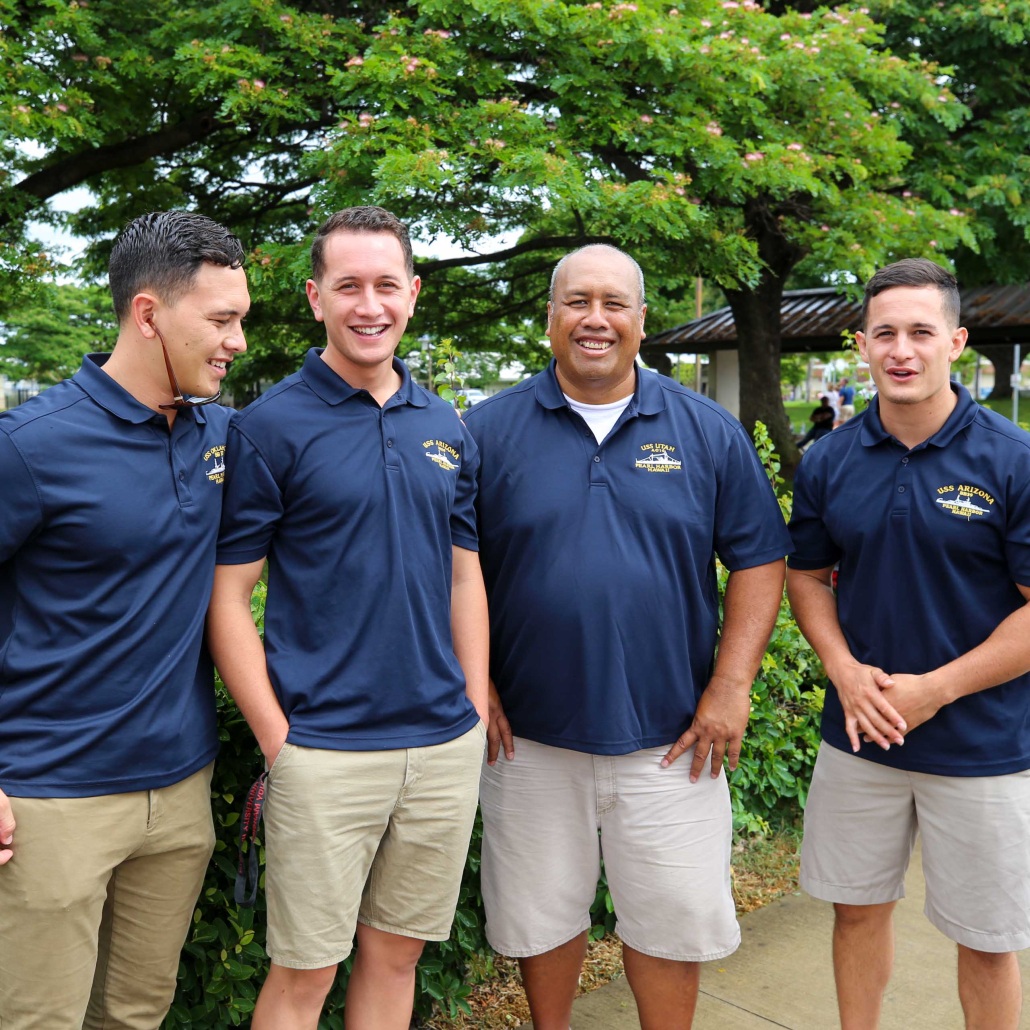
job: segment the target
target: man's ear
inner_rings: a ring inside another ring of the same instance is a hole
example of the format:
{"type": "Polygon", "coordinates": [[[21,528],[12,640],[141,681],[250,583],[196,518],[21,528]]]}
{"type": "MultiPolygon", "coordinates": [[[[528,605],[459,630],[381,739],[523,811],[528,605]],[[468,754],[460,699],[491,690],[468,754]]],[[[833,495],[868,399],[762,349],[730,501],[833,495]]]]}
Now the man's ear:
{"type": "Polygon", "coordinates": [[[143,292],[135,295],[130,304],[130,312],[129,316],[138,331],[144,338],[151,339],[156,338],[156,330],[153,324],[153,317],[159,304],[158,300],[154,295],[143,292]]]}

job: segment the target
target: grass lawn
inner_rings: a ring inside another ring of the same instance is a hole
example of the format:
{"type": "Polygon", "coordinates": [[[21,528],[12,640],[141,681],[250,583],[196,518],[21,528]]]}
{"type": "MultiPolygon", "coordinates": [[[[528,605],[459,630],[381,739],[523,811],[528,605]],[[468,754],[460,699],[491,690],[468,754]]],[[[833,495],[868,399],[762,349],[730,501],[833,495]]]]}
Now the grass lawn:
{"type": "MultiPolygon", "coordinates": [[[[788,401],[783,404],[788,417],[796,432],[806,432],[810,424],[808,420],[813,410],[818,406],[818,402],[796,401],[788,401]]],[[[1004,417],[1011,419],[1012,413],[1012,403],[1011,398],[999,401],[980,401],[984,406],[988,407],[1004,417]]],[[[1030,395],[1021,392],[1019,407],[1019,421],[1024,424],[1030,422],[1030,395]]],[[[856,414],[865,408],[865,404],[860,398],[856,398],[856,414]]]]}

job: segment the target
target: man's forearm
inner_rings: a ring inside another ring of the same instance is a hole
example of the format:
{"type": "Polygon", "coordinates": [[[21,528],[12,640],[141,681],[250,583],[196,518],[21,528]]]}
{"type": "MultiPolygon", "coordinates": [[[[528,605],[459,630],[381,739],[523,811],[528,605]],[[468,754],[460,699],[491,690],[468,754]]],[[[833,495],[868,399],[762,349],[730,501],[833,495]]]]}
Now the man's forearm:
{"type": "Polygon", "coordinates": [[[713,678],[740,685],[749,690],[758,670],[773,629],[782,598],[784,579],[784,560],[777,561],[730,573],[725,591],[723,624],[713,678]]]}
{"type": "Polygon", "coordinates": [[[485,724],[489,723],[488,702],[489,668],[489,625],[486,595],[477,553],[455,547],[451,605],[451,627],[455,655],[463,671],[466,682],[466,693],[485,724]]]}
{"type": "Polygon", "coordinates": [[[231,566],[219,566],[208,614],[208,641],[212,656],[226,687],[243,714],[269,764],[274,760],[288,732],[288,721],[279,703],[269,678],[263,645],[252,617],[250,606],[250,590],[246,589],[246,579],[233,572],[225,573],[231,566]]]}

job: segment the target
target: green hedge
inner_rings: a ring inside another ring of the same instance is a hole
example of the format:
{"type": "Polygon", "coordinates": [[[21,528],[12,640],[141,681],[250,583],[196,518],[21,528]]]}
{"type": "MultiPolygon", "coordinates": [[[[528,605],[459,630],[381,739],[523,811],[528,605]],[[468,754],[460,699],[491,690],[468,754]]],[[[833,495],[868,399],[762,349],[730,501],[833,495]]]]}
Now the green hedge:
{"type": "MultiPolygon", "coordinates": [[[[218,686],[218,703],[221,750],[215,772],[213,799],[217,836],[216,851],[194,917],[193,928],[182,954],[177,995],[163,1027],[173,1030],[220,1030],[248,1022],[267,966],[264,942],[265,914],[262,892],[254,909],[242,909],[233,902],[240,814],[249,786],[262,770],[262,761],[249,730],[222,686],[218,686]]],[[[738,769],[730,780],[735,831],[747,834],[765,832],[783,816],[793,817],[804,802],[818,744],[818,716],[823,698],[821,667],[796,627],[784,602],[752,693],[752,714],[738,769]]],[[[419,967],[416,991],[416,1015],[428,1015],[434,1008],[453,1013],[467,1008],[468,987],[492,974],[492,956],[483,934],[484,918],[479,882],[481,824],[477,818],[450,940],[427,945],[419,967]]],[[[325,1030],[343,1030],[343,1003],[350,961],[343,964],[319,1026],[325,1030]]],[[[594,937],[614,928],[611,899],[602,880],[592,912],[594,937]]],[[[763,426],[758,426],[755,442],[772,479],[779,488],[778,464],[763,426]]],[[[264,586],[259,584],[252,603],[257,624],[263,620],[264,586]]],[[[790,498],[781,501],[786,514],[790,498]]]]}

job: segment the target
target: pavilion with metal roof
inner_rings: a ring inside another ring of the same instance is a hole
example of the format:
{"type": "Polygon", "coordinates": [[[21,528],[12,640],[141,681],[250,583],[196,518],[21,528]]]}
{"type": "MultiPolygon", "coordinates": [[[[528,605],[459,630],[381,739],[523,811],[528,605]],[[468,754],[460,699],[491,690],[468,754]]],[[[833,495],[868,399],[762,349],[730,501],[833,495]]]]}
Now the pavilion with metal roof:
{"type": "MultiPolygon", "coordinates": [[[[726,307],[688,323],[648,335],[641,344],[641,356],[646,363],[662,366],[670,354],[703,353],[711,355],[712,396],[734,413],[739,411],[738,383],[737,334],[731,309],[726,307]]],[[[858,330],[861,304],[832,287],[783,292],[781,308],[782,353],[832,352],[842,350],[845,332],[858,330]]],[[[1000,356],[1000,345],[1023,346],[1030,343],[1030,284],[1004,286],[998,284],[961,290],[961,322],[969,330],[970,346],[977,350],[992,349],[986,356],[993,361],[1000,356]]]]}

